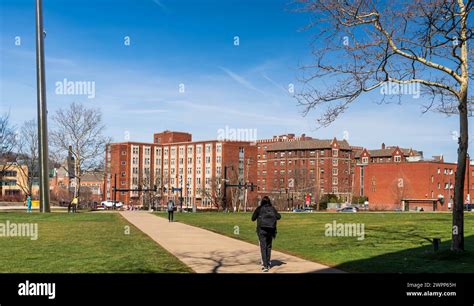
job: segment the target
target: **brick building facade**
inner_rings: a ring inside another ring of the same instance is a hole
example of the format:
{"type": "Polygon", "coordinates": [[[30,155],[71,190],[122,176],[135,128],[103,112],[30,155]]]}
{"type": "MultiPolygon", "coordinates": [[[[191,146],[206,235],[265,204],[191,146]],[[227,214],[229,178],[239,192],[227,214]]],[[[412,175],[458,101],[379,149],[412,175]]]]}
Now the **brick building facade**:
{"type": "Polygon", "coordinates": [[[291,195],[292,203],[287,206],[304,206],[308,200],[313,204],[323,195],[329,193],[335,194],[345,201],[350,201],[352,193],[352,180],[354,160],[352,148],[346,140],[328,139],[324,140],[311,138],[304,135],[296,138],[293,134],[275,136],[271,139],[266,139],[257,141],[258,162],[257,167],[257,179],[258,191],[260,195],[271,194],[275,199],[291,195]]]}
{"type": "MultiPolygon", "coordinates": [[[[364,148],[358,149],[355,154],[354,196],[367,196],[370,210],[412,210],[418,208],[427,211],[439,210],[444,211],[451,209],[453,204],[456,164],[444,162],[443,156],[435,156],[430,160],[424,159],[423,152],[396,146],[387,147],[383,143],[380,149],[370,150],[364,148]]],[[[466,172],[465,190],[464,194],[465,202],[470,203],[470,192],[473,187],[474,172],[472,164],[466,172]]]]}
{"type": "MultiPolygon", "coordinates": [[[[171,199],[178,203],[181,194],[183,198],[183,207],[212,208],[222,205],[224,168],[228,166],[228,182],[234,184],[255,181],[256,146],[250,142],[221,140],[197,141],[192,141],[192,135],[188,133],[171,131],[165,131],[153,135],[154,143],[127,142],[108,144],[106,152],[105,199],[113,199],[113,188],[116,178],[117,189],[154,189],[155,185],[158,191],[153,193],[155,203],[164,206],[167,200],[171,199]]],[[[228,208],[230,204],[256,206],[256,191],[248,190],[246,198],[244,190],[234,190],[230,188],[227,190],[228,208]]],[[[145,193],[137,191],[121,191],[116,193],[117,199],[127,204],[143,205],[146,198],[145,193]]]]}

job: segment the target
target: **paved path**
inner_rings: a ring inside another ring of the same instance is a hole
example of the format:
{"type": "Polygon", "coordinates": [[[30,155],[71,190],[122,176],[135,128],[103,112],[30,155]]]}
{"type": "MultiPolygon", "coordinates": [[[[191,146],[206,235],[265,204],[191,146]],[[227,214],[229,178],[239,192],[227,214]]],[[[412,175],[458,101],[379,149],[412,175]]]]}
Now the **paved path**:
{"type": "MultiPolygon", "coordinates": [[[[258,246],[196,227],[177,222],[170,223],[165,219],[146,212],[134,211],[124,211],[119,213],[126,219],[191,268],[198,273],[253,273],[260,272],[260,252],[258,246]]],[[[342,271],[280,252],[272,251],[272,267],[270,272],[302,273],[311,272],[336,273],[342,271]]]]}

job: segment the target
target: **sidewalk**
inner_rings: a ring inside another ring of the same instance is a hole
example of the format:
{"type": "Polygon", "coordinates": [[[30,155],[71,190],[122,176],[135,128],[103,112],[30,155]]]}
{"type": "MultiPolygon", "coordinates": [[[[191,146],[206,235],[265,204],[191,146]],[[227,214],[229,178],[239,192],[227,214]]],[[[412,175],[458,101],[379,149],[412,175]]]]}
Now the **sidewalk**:
{"type": "MultiPolygon", "coordinates": [[[[119,213],[128,221],[134,225],[179,259],[198,273],[260,273],[260,252],[258,246],[209,231],[177,222],[170,223],[165,219],[146,212],[134,211],[124,211],[119,213]]],[[[280,252],[272,251],[272,267],[270,272],[289,273],[309,273],[313,272],[332,273],[337,273],[342,271],[280,252]]]]}

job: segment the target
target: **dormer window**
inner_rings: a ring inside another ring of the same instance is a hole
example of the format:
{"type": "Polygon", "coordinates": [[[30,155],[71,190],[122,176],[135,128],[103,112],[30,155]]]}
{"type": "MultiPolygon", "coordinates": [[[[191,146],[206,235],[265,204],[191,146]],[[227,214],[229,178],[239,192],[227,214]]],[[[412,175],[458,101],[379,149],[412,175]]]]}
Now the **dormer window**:
{"type": "Polygon", "coordinates": [[[400,155],[396,155],[395,157],[394,155],[394,161],[397,162],[401,162],[401,156],[400,155]]]}

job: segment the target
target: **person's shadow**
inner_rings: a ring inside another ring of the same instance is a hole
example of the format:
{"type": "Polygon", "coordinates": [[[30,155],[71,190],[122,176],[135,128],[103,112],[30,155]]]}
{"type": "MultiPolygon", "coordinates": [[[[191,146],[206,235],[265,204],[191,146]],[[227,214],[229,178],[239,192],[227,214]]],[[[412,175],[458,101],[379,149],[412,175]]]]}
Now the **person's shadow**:
{"type": "Polygon", "coordinates": [[[276,260],[272,259],[271,262],[271,266],[273,267],[277,267],[288,263],[284,262],[283,262],[279,260],[276,260]]]}

